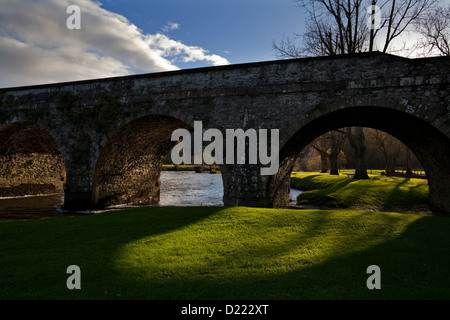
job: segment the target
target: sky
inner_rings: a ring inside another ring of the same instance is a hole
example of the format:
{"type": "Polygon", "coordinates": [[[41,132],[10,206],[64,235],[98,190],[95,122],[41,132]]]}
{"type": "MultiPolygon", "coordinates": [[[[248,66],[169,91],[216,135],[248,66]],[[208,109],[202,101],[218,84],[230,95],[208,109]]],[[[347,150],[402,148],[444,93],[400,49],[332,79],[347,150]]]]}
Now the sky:
{"type": "Polygon", "coordinates": [[[192,68],[273,60],[277,59],[271,41],[300,32],[305,25],[301,9],[297,7],[294,0],[108,0],[0,0],[0,88],[138,74],[192,68]],[[67,24],[75,21],[75,12],[66,10],[71,4],[80,7],[80,29],[68,29],[67,24]]]}

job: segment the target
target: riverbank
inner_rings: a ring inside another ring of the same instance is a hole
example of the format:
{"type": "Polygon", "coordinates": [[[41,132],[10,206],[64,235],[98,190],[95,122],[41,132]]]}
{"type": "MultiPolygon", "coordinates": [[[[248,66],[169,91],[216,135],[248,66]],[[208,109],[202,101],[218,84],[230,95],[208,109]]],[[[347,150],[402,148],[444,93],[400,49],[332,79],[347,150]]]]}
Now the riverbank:
{"type": "Polygon", "coordinates": [[[174,165],[164,164],[162,167],[162,171],[191,171],[200,172],[221,173],[220,171],[220,167],[216,165],[174,165]]]}
{"type": "Polygon", "coordinates": [[[306,205],[313,205],[323,208],[350,208],[354,209],[378,211],[412,212],[428,214],[431,213],[429,209],[428,194],[428,180],[405,177],[399,177],[385,176],[376,174],[368,176],[372,179],[356,180],[352,179],[346,172],[339,175],[333,175],[309,172],[293,172],[291,178],[291,187],[300,189],[306,191],[297,197],[297,204],[306,205]]]}
{"type": "Polygon", "coordinates": [[[4,186],[0,186],[0,199],[7,198],[18,197],[33,196],[46,195],[50,195],[58,193],[62,191],[61,188],[57,188],[54,184],[46,183],[35,184],[31,183],[22,183],[18,185],[4,186]]]}

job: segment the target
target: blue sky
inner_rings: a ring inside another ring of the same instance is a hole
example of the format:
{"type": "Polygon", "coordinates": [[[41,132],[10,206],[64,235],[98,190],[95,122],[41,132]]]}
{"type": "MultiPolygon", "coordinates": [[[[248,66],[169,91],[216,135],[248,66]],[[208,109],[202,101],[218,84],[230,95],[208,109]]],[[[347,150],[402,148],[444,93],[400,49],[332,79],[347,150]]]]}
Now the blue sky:
{"type": "Polygon", "coordinates": [[[284,35],[289,36],[296,32],[301,34],[304,20],[294,0],[107,0],[0,0],[0,83],[0,87],[7,87],[90,79],[200,67],[263,61],[276,59],[271,40],[280,40],[284,35]],[[68,29],[66,22],[73,16],[66,9],[73,4],[80,8],[81,30],[68,29]]]}
{"type": "MultiPolygon", "coordinates": [[[[277,59],[271,42],[305,32],[305,16],[295,0],[96,0],[0,0],[0,87],[8,87],[91,79],[201,67],[273,60],[277,59]],[[67,22],[72,16],[66,9],[73,4],[80,9],[81,30],[67,28],[67,22]]],[[[415,37],[405,36],[403,41],[409,41],[415,37]]]]}
{"type": "Polygon", "coordinates": [[[170,23],[178,24],[179,28],[168,32],[171,38],[181,41],[185,44],[199,46],[211,52],[222,56],[232,63],[250,62],[276,59],[271,44],[273,39],[278,40],[284,35],[291,35],[295,32],[300,33],[303,27],[304,21],[301,10],[296,6],[295,0],[225,0],[153,0],[149,1],[135,0],[104,0],[102,6],[106,9],[123,15],[146,33],[152,33],[161,32],[163,27],[170,23]]]}

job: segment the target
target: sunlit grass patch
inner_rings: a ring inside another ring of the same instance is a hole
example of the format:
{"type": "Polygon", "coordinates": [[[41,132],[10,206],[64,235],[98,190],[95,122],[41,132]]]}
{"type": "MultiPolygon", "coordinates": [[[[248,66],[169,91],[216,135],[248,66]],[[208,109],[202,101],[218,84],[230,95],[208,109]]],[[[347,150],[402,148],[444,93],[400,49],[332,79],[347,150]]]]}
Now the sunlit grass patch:
{"type": "Polygon", "coordinates": [[[117,272],[128,275],[130,280],[153,288],[166,298],[183,298],[191,296],[207,298],[244,298],[248,299],[264,297],[275,298],[280,284],[285,295],[294,298],[301,291],[312,293],[309,288],[302,287],[302,276],[321,278],[310,268],[315,268],[329,261],[357,253],[395,238],[401,234],[407,225],[419,217],[411,216],[409,220],[398,214],[388,214],[381,216],[363,212],[300,212],[296,214],[291,210],[236,208],[229,208],[189,226],[160,235],[144,237],[140,239],[126,244],[119,249],[115,259],[117,272]],[[227,293],[229,289],[233,292],[231,296],[227,293]],[[264,290],[262,283],[268,285],[264,290]]]}
{"type": "Polygon", "coordinates": [[[345,175],[333,176],[328,174],[312,173],[293,173],[291,179],[291,186],[306,191],[298,196],[297,203],[313,205],[324,208],[353,208],[379,210],[406,211],[428,211],[428,183],[426,179],[421,179],[398,177],[388,177],[380,175],[370,175],[371,179],[365,180],[356,180],[349,178],[345,175]]]}
{"type": "Polygon", "coordinates": [[[105,213],[92,216],[5,222],[0,222],[0,299],[347,299],[450,298],[450,281],[445,271],[450,267],[450,220],[446,218],[401,213],[342,210],[315,210],[271,209],[235,207],[150,207],[105,213]],[[372,291],[366,288],[367,268],[371,264],[379,265],[382,271],[382,290],[372,291]],[[66,267],[77,264],[81,270],[81,290],[69,290],[66,286],[66,267]]]}

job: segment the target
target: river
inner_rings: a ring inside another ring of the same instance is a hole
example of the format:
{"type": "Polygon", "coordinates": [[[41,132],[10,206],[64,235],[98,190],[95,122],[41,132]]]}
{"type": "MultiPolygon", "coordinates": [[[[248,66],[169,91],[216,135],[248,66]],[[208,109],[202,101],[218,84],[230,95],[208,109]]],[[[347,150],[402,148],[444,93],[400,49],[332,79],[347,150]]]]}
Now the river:
{"type": "MultiPolygon", "coordinates": [[[[223,202],[222,198],[223,192],[222,178],[220,174],[198,173],[191,171],[180,171],[176,172],[170,171],[162,171],[161,178],[160,206],[222,206],[223,202]]],[[[23,218],[57,216],[61,216],[54,207],[63,205],[63,194],[56,195],[42,196],[34,196],[6,199],[0,199],[0,220],[4,220],[18,218],[23,218]]],[[[302,191],[291,188],[291,199],[294,199],[293,204],[297,196],[302,191]]]]}

